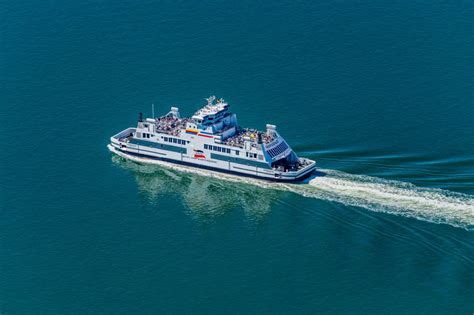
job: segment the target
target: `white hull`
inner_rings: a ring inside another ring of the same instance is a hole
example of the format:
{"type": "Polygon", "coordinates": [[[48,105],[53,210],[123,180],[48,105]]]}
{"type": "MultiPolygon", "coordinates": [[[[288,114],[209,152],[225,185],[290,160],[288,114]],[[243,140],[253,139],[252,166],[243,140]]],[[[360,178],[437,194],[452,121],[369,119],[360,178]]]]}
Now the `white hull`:
{"type": "Polygon", "coordinates": [[[274,170],[263,169],[235,163],[217,160],[201,159],[195,158],[186,154],[175,152],[171,152],[163,150],[135,145],[126,144],[127,146],[115,139],[108,145],[108,149],[113,153],[127,159],[142,163],[153,163],[158,160],[184,165],[191,166],[238,175],[258,178],[275,181],[283,181],[288,182],[301,180],[308,177],[314,171],[316,167],[315,163],[297,172],[281,172],[274,170]]]}

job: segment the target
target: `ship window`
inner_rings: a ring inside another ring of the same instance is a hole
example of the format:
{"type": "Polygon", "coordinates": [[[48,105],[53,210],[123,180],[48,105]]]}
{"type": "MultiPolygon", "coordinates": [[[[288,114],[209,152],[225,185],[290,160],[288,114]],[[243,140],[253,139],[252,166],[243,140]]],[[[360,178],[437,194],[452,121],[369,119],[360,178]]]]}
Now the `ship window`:
{"type": "Polygon", "coordinates": [[[165,137],[163,138],[166,143],[168,140],[168,139],[169,138],[165,137]]]}
{"type": "Polygon", "coordinates": [[[204,144],[204,149],[208,149],[207,144],[204,144]]]}
{"type": "Polygon", "coordinates": [[[231,150],[230,149],[226,149],[226,151],[229,155],[231,152],[231,150]]]}
{"type": "Polygon", "coordinates": [[[236,155],[239,155],[241,153],[237,150],[235,151],[236,155]]]}
{"type": "Polygon", "coordinates": [[[177,139],[173,138],[173,143],[177,143],[177,139]]]}

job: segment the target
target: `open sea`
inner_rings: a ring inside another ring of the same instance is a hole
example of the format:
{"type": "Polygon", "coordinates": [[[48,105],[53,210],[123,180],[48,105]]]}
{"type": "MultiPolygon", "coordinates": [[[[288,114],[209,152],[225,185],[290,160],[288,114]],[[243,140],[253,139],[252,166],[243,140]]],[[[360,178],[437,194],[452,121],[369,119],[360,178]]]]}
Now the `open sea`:
{"type": "Polygon", "coordinates": [[[430,0],[314,1],[116,1],[2,0],[0,6],[0,314],[94,314],[229,313],[474,314],[474,2],[430,0]],[[320,175],[299,184],[275,184],[168,165],[144,165],[112,156],[106,147],[112,134],[135,124],[139,111],[150,117],[152,102],[156,113],[165,114],[171,106],[178,106],[183,115],[191,115],[211,93],[227,99],[242,126],[263,129],[272,122],[298,154],[318,161],[320,175]]]}

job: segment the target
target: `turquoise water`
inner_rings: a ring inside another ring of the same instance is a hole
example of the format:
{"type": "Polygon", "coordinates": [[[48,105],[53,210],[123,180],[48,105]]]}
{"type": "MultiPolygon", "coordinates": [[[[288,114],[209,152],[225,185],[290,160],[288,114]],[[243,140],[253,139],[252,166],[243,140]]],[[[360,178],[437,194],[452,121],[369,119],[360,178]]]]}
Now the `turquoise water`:
{"type": "Polygon", "coordinates": [[[421,1],[345,1],[255,2],[105,1],[68,2],[52,1],[0,2],[0,26],[1,186],[0,237],[0,313],[196,313],[219,312],[269,313],[444,313],[471,314],[474,310],[474,89],[474,4],[470,2],[421,1]],[[159,165],[142,165],[111,156],[106,147],[111,135],[136,123],[137,112],[164,112],[176,104],[184,114],[190,115],[211,93],[227,99],[242,125],[264,129],[265,123],[274,123],[299,155],[318,160],[322,175],[299,185],[272,184],[159,165]]]}

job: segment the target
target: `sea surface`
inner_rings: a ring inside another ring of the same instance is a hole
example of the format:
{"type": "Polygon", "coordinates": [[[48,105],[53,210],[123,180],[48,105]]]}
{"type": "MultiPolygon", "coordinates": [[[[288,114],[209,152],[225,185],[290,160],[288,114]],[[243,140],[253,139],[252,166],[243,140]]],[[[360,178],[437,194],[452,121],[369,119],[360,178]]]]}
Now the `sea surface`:
{"type": "Polygon", "coordinates": [[[474,310],[474,1],[382,1],[109,1],[5,0],[0,2],[0,314],[56,314],[243,313],[472,314],[474,310]],[[106,146],[111,135],[136,123],[138,111],[150,116],[152,102],[156,113],[164,114],[174,105],[185,115],[191,115],[211,93],[227,100],[243,126],[264,129],[266,123],[273,123],[298,154],[318,161],[318,175],[300,184],[275,184],[168,165],[147,165],[112,156],[106,146]]]}

